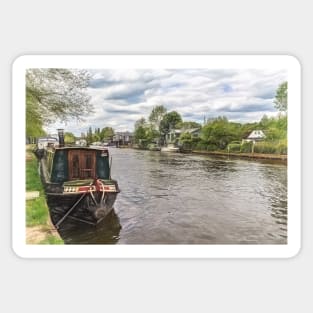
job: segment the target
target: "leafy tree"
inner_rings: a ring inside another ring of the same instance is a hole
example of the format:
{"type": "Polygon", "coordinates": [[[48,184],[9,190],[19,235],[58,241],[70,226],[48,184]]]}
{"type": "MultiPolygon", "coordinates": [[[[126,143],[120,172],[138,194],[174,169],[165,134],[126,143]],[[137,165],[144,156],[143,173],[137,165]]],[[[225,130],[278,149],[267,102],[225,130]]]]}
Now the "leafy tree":
{"type": "Polygon", "coordinates": [[[105,140],[106,141],[111,140],[114,135],[114,131],[112,127],[106,127],[101,130],[100,135],[101,140],[105,140]]]}
{"type": "Polygon", "coordinates": [[[180,114],[175,111],[171,111],[171,112],[165,114],[161,122],[160,123],[160,132],[163,134],[167,134],[171,131],[170,130],[175,128],[177,124],[182,122],[182,119],[180,114]]]}
{"type": "Polygon", "coordinates": [[[190,149],[193,141],[193,137],[192,134],[191,134],[187,132],[180,134],[179,141],[180,143],[184,149],[190,149]]]}
{"type": "Polygon", "coordinates": [[[209,121],[202,129],[201,136],[202,140],[206,142],[209,146],[214,147],[218,149],[225,149],[229,143],[233,141],[240,140],[240,124],[236,123],[232,123],[228,121],[226,117],[219,117],[209,121]]]}
{"type": "Polygon", "coordinates": [[[193,121],[184,121],[183,123],[183,121],[178,123],[177,122],[176,127],[180,129],[186,129],[184,130],[195,128],[200,128],[202,127],[201,124],[198,123],[193,121]]]}
{"type": "Polygon", "coordinates": [[[275,107],[277,109],[281,112],[287,112],[288,100],[288,84],[287,82],[283,82],[283,83],[279,85],[277,90],[276,93],[274,101],[275,107]]]}
{"type": "MultiPolygon", "coordinates": [[[[49,124],[57,120],[62,121],[67,121],[73,119],[81,120],[87,114],[92,113],[92,107],[89,102],[90,98],[86,92],[89,80],[89,75],[87,71],[79,70],[44,68],[39,69],[28,69],[26,72],[26,95],[27,103],[26,110],[34,113],[43,125],[49,124]]],[[[32,123],[32,121],[28,119],[27,123],[32,123]]]]}
{"type": "Polygon", "coordinates": [[[160,106],[155,106],[152,110],[152,111],[149,116],[149,121],[154,129],[158,130],[159,132],[160,124],[164,116],[167,112],[167,109],[162,105],[158,105],[160,106]]]}
{"type": "Polygon", "coordinates": [[[45,131],[43,129],[43,122],[41,117],[36,109],[36,107],[29,97],[30,96],[27,96],[26,101],[26,136],[29,137],[40,137],[46,135],[45,131]]]}
{"type": "Polygon", "coordinates": [[[146,118],[141,117],[143,118],[140,118],[140,119],[136,121],[135,126],[135,132],[137,128],[141,127],[145,128],[147,127],[147,123],[145,119],[146,118]]]}
{"type": "Polygon", "coordinates": [[[91,144],[93,141],[93,136],[92,127],[89,127],[86,138],[88,144],[91,144]]]}
{"type": "Polygon", "coordinates": [[[76,143],[75,142],[75,137],[73,133],[69,132],[65,132],[64,136],[64,140],[66,144],[76,143]]]}

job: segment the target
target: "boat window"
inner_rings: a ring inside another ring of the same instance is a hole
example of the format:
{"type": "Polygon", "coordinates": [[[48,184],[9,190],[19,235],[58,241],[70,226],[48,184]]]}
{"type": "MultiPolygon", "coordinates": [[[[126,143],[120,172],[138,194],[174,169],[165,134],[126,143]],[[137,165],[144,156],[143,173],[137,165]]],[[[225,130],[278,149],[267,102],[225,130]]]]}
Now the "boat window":
{"type": "Polygon", "coordinates": [[[69,178],[70,180],[75,179],[79,179],[94,178],[95,176],[95,164],[96,158],[95,151],[91,151],[80,150],[76,151],[69,151],[69,178]]]}

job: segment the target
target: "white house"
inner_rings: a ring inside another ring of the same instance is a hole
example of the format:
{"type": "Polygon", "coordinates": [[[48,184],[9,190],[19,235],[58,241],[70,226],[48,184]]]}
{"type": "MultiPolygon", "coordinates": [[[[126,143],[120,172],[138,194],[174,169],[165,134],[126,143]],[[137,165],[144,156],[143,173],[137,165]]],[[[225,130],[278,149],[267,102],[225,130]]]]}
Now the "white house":
{"type": "Polygon", "coordinates": [[[251,142],[255,143],[255,142],[264,140],[266,137],[266,136],[262,130],[253,130],[248,136],[247,138],[243,139],[243,142],[251,142]]]}
{"type": "Polygon", "coordinates": [[[193,135],[194,137],[198,137],[200,132],[200,128],[190,128],[188,129],[172,129],[166,136],[166,142],[172,142],[179,138],[182,133],[189,133],[193,135]]]}

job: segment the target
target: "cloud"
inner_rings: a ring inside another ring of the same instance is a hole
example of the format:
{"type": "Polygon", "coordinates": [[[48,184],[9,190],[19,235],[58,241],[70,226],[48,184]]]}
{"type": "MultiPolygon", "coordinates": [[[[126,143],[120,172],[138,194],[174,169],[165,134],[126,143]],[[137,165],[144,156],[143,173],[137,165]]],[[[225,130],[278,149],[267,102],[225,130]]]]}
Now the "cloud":
{"type": "MultiPolygon", "coordinates": [[[[220,116],[225,116],[230,120],[241,122],[252,122],[260,120],[264,114],[271,116],[276,114],[273,102],[278,85],[287,79],[287,70],[255,69],[213,69],[117,69],[90,69],[92,78],[89,84],[88,91],[91,97],[91,103],[95,109],[95,113],[85,118],[85,122],[81,123],[71,122],[64,126],[67,131],[71,131],[78,135],[90,128],[110,126],[117,131],[127,130],[132,131],[135,123],[141,116],[147,118],[155,105],[164,105],[169,111],[174,110],[181,114],[183,119],[199,122],[203,122],[204,117],[208,118],[220,116]]],[[[54,126],[63,126],[59,124],[54,126]]]]}

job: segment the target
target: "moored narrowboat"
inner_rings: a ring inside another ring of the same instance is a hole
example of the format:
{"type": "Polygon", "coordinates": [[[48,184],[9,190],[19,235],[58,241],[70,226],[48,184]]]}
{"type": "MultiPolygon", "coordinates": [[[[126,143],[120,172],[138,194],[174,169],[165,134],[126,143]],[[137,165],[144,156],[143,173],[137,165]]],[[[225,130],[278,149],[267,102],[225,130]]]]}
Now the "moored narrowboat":
{"type": "Polygon", "coordinates": [[[111,169],[108,149],[104,147],[65,146],[63,130],[58,130],[59,134],[59,142],[58,146],[48,147],[44,150],[43,155],[40,159],[40,170],[52,222],[58,229],[65,219],[70,219],[96,225],[100,221],[106,217],[112,210],[118,193],[120,192],[117,181],[111,178],[111,169]]]}

